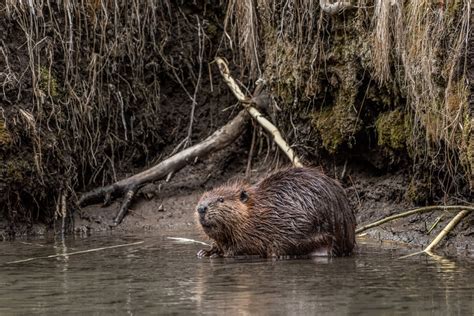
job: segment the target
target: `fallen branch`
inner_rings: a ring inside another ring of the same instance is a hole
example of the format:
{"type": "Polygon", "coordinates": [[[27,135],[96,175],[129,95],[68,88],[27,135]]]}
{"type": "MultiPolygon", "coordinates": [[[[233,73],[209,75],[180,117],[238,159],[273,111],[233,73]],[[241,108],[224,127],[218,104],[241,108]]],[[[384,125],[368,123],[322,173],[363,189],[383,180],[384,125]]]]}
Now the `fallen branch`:
{"type": "Polygon", "coordinates": [[[424,250],[425,253],[430,253],[433,248],[454,228],[471,210],[461,210],[448,224],[436,237],[424,250]]]}
{"type": "Polygon", "coordinates": [[[195,243],[203,245],[210,246],[210,244],[200,241],[192,239],[179,237],[167,237],[167,239],[174,240],[178,242],[185,243],[195,243]]]}
{"type": "Polygon", "coordinates": [[[34,260],[45,259],[61,257],[66,257],[74,255],[82,254],[100,251],[105,250],[118,248],[137,245],[144,243],[144,241],[140,241],[136,242],[116,245],[105,247],[96,248],[80,251],[75,252],[58,254],[46,256],[39,257],[35,257],[19,260],[8,262],[5,264],[11,264],[22,263],[32,261],[34,260]]]}
{"type": "Polygon", "coordinates": [[[432,257],[436,258],[440,256],[438,256],[432,252],[432,249],[451,231],[471,210],[461,210],[448,224],[424,250],[400,257],[399,259],[402,259],[414,256],[420,254],[424,253],[432,257]]]}
{"type": "MultiPolygon", "coordinates": [[[[469,212],[474,211],[474,206],[468,206],[456,205],[454,206],[431,206],[419,208],[398,214],[393,215],[372,223],[368,224],[356,229],[357,234],[362,232],[366,230],[396,219],[406,217],[418,213],[422,213],[436,211],[440,210],[445,211],[457,211],[461,210],[435,238],[424,250],[415,253],[400,257],[401,259],[417,255],[423,253],[425,253],[429,255],[433,255],[432,250],[469,212]]],[[[435,224],[430,228],[429,232],[431,232],[432,228],[439,222],[440,218],[438,218],[435,224]]]]}
{"type": "Polygon", "coordinates": [[[415,209],[398,214],[392,215],[372,223],[362,226],[355,230],[357,234],[362,232],[366,230],[380,225],[393,220],[409,216],[418,213],[422,213],[436,211],[440,210],[443,211],[450,211],[467,210],[472,211],[474,210],[474,206],[466,206],[456,205],[454,206],[429,206],[415,209]]]}
{"type": "Polygon", "coordinates": [[[235,81],[231,76],[227,65],[225,61],[221,58],[217,57],[215,60],[224,79],[227,84],[236,97],[243,105],[250,115],[266,130],[272,135],[274,141],[280,148],[288,157],[295,167],[299,167],[303,166],[299,159],[296,155],[292,149],[286,142],[277,128],[260,113],[256,108],[250,105],[256,103],[255,98],[250,98],[244,95],[235,81]]]}
{"type": "Polygon", "coordinates": [[[199,158],[202,158],[212,153],[222,149],[234,142],[237,137],[241,134],[247,121],[248,115],[243,109],[237,116],[206,139],[200,143],[186,149],[170,157],[151,168],[125,179],[119,181],[111,185],[93,190],[82,195],[78,203],[82,207],[88,205],[101,202],[102,201],[107,204],[116,197],[127,194],[119,212],[115,218],[111,226],[115,226],[119,224],[125,215],[132,200],[137,190],[145,183],[162,179],[166,177],[169,173],[178,171],[185,166],[199,158]]]}

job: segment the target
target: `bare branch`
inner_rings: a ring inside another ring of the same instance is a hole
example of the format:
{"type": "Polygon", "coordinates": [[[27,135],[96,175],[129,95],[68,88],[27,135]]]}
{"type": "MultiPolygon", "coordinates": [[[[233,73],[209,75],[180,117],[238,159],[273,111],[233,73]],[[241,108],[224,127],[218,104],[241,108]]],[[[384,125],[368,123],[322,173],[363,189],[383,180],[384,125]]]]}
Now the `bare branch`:
{"type": "Polygon", "coordinates": [[[230,74],[230,72],[226,63],[223,59],[218,57],[215,61],[218,65],[222,76],[229,87],[238,100],[240,101],[251,116],[266,130],[270,133],[274,141],[280,148],[288,157],[295,167],[299,167],[303,166],[299,159],[290,146],[286,142],[278,129],[268,120],[255,108],[250,105],[254,103],[252,99],[244,95],[235,81],[230,74]]]}

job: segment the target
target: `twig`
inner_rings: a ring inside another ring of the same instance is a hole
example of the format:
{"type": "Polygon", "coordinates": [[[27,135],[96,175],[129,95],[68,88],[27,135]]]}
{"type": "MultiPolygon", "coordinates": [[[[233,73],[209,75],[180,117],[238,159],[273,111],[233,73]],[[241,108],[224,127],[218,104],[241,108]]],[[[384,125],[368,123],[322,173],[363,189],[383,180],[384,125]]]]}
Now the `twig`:
{"type": "Polygon", "coordinates": [[[443,214],[439,216],[438,216],[434,223],[432,225],[428,230],[426,234],[429,235],[434,228],[436,228],[436,227],[444,216],[444,214],[443,214]]]}
{"type": "Polygon", "coordinates": [[[174,240],[179,242],[188,243],[195,243],[204,245],[209,246],[210,246],[209,244],[204,242],[192,239],[177,237],[167,237],[167,239],[174,240]]]}
{"type": "Polygon", "coordinates": [[[254,103],[253,98],[249,98],[243,94],[239,87],[233,78],[231,77],[230,72],[226,63],[222,58],[217,57],[215,60],[219,67],[220,72],[228,86],[236,97],[243,105],[250,115],[266,130],[272,135],[274,141],[288,157],[295,167],[299,167],[303,166],[299,159],[296,155],[292,149],[286,142],[278,129],[269,121],[255,108],[250,105],[254,103]]]}
{"type": "Polygon", "coordinates": [[[405,212],[398,214],[392,215],[372,223],[362,226],[355,230],[357,234],[362,232],[366,230],[380,225],[393,220],[409,216],[413,214],[419,213],[423,213],[428,212],[440,210],[445,211],[456,211],[462,209],[470,211],[474,211],[474,206],[469,206],[455,205],[453,206],[429,206],[415,209],[405,212]]]}
{"type": "Polygon", "coordinates": [[[140,241],[136,242],[116,245],[105,247],[96,248],[80,251],[75,252],[58,254],[46,256],[38,257],[34,257],[26,259],[19,260],[7,262],[6,264],[11,264],[27,262],[35,260],[44,259],[54,258],[59,257],[66,257],[74,255],[82,254],[100,251],[104,250],[137,245],[144,243],[144,241],[140,241]]]}
{"type": "Polygon", "coordinates": [[[120,209],[115,218],[111,226],[114,227],[120,224],[125,216],[137,191],[138,186],[133,186],[126,192],[125,197],[120,209]]]}

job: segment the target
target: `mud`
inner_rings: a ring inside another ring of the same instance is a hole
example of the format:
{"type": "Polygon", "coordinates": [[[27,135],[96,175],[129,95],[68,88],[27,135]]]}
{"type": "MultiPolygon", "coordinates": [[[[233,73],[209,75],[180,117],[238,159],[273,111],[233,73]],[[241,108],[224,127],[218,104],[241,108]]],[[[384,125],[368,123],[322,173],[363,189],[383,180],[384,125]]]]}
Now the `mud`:
{"type": "MultiPolygon", "coordinates": [[[[93,234],[99,231],[114,231],[121,234],[156,230],[173,232],[177,237],[181,231],[192,229],[200,233],[201,240],[208,241],[207,237],[201,230],[195,219],[195,205],[203,192],[232,178],[245,177],[245,166],[242,162],[247,153],[243,152],[236,153],[226,149],[221,155],[214,156],[210,161],[202,162],[187,167],[177,174],[170,182],[150,185],[142,190],[141,198],[133,205],[128,215],[120,226],[113,228],[109,226],[120,206],[119,200],[107,207],[90,206],[75,215],[76,234],[93,234]]],[[[405,197],[410,177],[402,171],[380,175],[375,174],[368,168],[363,168],[359,165],[328,165],[324,166],[326,173],[340,180],[344,186],[356,213],[358,225],[370,223],[384,217],[414,208],[413,204],[408,202],[405,197]]],[[[390,241],[399,243],[406,247],[412,247],[414,252],[420,250],[430,242],[442,228],[448,223],[452,216],[448,214],[442,219],[437,227],[429,234],[426,233],[441,213],[435,213],[416,215],[395,221],[364,232],[363,236],[381,241],[390,241]]],[[[474,257],[474,216],[471,214],[461,222],[458,226],[438,248],[436,252],[444,255],[474,257]]],[[[260,177],[273,169],[270,163],[260,162],[252,170],[250,181],[255,182],[260,177]]]]}

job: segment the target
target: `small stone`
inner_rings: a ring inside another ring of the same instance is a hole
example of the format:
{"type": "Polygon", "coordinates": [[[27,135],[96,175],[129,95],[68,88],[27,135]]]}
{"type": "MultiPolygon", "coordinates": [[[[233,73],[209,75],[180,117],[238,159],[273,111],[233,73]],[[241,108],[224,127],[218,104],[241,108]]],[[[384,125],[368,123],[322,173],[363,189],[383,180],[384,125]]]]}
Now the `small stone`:
{"type": "Polygon", "coordinates": [[[165,212],[164,207],[162,202],[158,208],[158,212],[164,212],[164,210],[165,212]]]}

